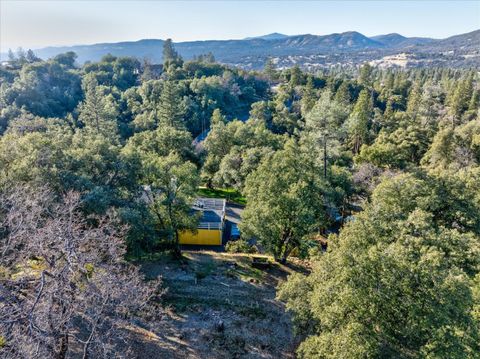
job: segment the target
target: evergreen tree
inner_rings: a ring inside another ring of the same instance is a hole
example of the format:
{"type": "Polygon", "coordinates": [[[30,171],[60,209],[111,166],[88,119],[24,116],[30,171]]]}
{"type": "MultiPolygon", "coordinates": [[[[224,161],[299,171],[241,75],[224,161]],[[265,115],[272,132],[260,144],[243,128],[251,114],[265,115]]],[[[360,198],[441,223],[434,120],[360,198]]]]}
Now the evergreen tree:
{"type": "Polygon", "coordinates": [[[212,114],[210,125],[211,127],[215,126],[220,123],[225,123],[227,122],[225,117],[222,114],[220,110],[221,109],[215,109],[212,114]]]}
{"type": "Polygon", "coordinates": [[[97,84],[96,80],[92,77],[88,77],[84,79],[83,86],[85,97],[84,101],[79,106],[79,118],[86,128],[90,130],[103,135],[108,138],[116,138],[118,131],[116,120],[117,112],[114,101],[111,97],[106,96],[105,89],[97,84]]]}
{"type": "Polygon", "coordinates": [[[373,112],[373,106],[370,92],[366,88],[360,92],[359,97],[347,122],[347,129],[352,149],[355,154],[359,153],[362,144],[367,143],[369,139],[369,134],[373,112]]]}
{"type": "Polygon", "coordinates": [[[251,109],[249,113],[250,119],[258,120],[260,121],[267,127],[271,126],[272,116],[272,107],[270,102],[264,101],[260,101],[252,104],[251,109]]]}
{"type": "Polygon", "coordinates": [[[31,49],[29,49],[26,54],[26,60],[30,63],[36,62],[40,60],[31,49]]]}
{"type": "Polygon", "coordinates": [[[174,48],[172,40],[170,38],[166,40],[165,41],[163,47],[163,58],[164,62],[171,61],[175,61],[178,56],[178,54],[174,48]]]}
{"type": "Polygon", "coordinates": [[[303,74],[298,65],[295,65],[294,67],[290,69],[290,77],[289,84],[293,87],[301,85],[303,82],[303,74]]]}
{"type": "Polygon", "coordinates": [[[154,79],[154,75],[152,70],[152,66],[150,61],[148,59],[144,58],[142,66],[142,70],[141,81],[144,82],[154,79]]]}
{"type": "Polygon", "coordinates": [[[8,61],[11,61],[9,62],[14,63],[16,61],[16,57],[13,51],[9,48],[8,53],[8,61]]]}
{"type": "Polygon", "coordinates": [[[25,50],[21,47],[19,47],[16,52],[16,56],[17,60],[18,63],[23,65],[24,64],[28,62],[26,58],[26,54],[25,50]]]}
{"type": "Polygon", "coordinates": [[[307,77],[307,82],[303,89],[302,97],[301,102],[301,111],[303,116],[305,117],[310,110],[312,109],[315,104],[316,100],[317,100],[316,91],[314,87],[313,79],[312,75],[307,77]]]}
{"type": "Polygon", "coordinates": [[[278,76],[278,75],[275,64],[271,58],[269,58],[266,62],[264,68],[263,72],[264,72],[270,82],[277,80],[278,76]]]}
{"type": "Polygon", "coordinates": [[[311,139],[315,142],[314,145],[321,145],[323,153],[323,176],[327,178],[328,160],[329,150],[331,146],[338,143],[338,140],[342,135],[341,131],[342,125],[348,115],[348,112],[346,108],[334,100],[332,100],[332,92],[328,89],[324,90],[320,98],[306,117],[305,128],[307,135],[310,135],[311,139]]]}
{"type": "Polygon", "coordinates": [[[215,63],[216,61],[214,56],[212,52],[208,52],[205,56],[204,58],[204,62],[209,63],[215,63]]]}
{"type": "Polygon", "coordinates": [[[360,67],[358,79],[358,83],[363,86],[369,89],[373,87],[373,81],[372,76],[373,70],[372,66],[367,63],[366,63],[360,67]]]}
{"type": "Polygon", "coordinates": [[[344,80],[338,88],[335,94],[335,101],[340,104],[347,107],[350,106],[351,96],[348,81],[344,80]]]}
{"type": "Polygon", "coordinates": [[[257,238],[264,247],[274,255],[275,260],[285,263],[291,252],[301,244],[305,235],[325,225],[326,216],[324,206],[326,202],[325,193],[327,192],[326,185],[318,175],[318,169],[313,160],[308,154],[301,152],[298,145],[292,140],[285,145],[284,150],[277,152],[264,160],[257,170],[247,177],[245,192],[247,199],[247,206],[242,216],[241,229],[246,235],[257,238]]]}
{"type": "Polygon", "coordinates": [[[478,280],[480,245],[478,234],[460,226],[467,219],[479,223],[478,206],[470,189],[468,197],[458,197],[447,179],[423,179],[410,175],[402,175],[389,179],[385,179],[375,190],[370,204],[341,230],[340,234],[329,238],[329,251],[315,257],[312,273],[307,276],[296,274],[280,287],[279,298],[286,301],[287,308],[293,315],[297,330],[304,339],[296,353],[300,359],[319,358],[332,359],[341,358],[475,358],[480,349],[479,329],[473,308],[478,307],[472,286],[474,277],[478,280]]]}
{"type": "Polygon", "coordinates": [[[414,83],[414,84],[411,88],[408,98],[407,103],[407,112],[414,120],[416,117],[418,112],[422,97],[422,89],[421,85],[419,81],[418,81],[414,83]]]}
{"type": "Polygon", "coordinates": [[[166,157],[160,157],[156,154],[144,153],[142,156],[143,163],[140,182],[147,186],[145,190],[145,194],[148,199],[149,207],[155,218],[156,226],[159,230],[159,235],[167,240],[175,257],[180,258],[181,254],[179,242],[179,236],[181,231],[186,230],[190,230],[194,231],[199,219],[191,214],[191,207],[195,198],[199,183],[199,179],[196,166],[190,162],[182,160],[178,155],[173,153],[166,157]]]}
{"type": "Polygon", "coordinates": [[[63,65],[68,68],[73,69],[75,66],[75,62],[77,58],[77,54],[72,51],[71,51],[57,55],[54,57],[54,61],[59,64],[63,65]]]}
{"type": "Polygon", "coordinates": [[[177,52],[174,47],[173,43],[171,39],[167,39],[164,43],[163,48],[163,64],[165,69],[168,69],[170,67],[181,67],[183,63],[183,59],[181,57],[177,52]]]}
{"type": "Polygon", "coordinates": [[[473,82],[472,75],[468,74],[468,75],[463,77],[465,78],[458,82],[450,102],[450,113],[453,118],[452,122],[457,123],[461,121],[462,114],[468,109],[470,100],[471,100],[473,91],[473,82]]]}
{"type": "Polygon", "coordinates": [[[160,125],[166,125],[180,129],[184,127],[184,122],[183,117],[184,113],[184,109],[181,97],[180,96],[179,91],[176,85],[173,81],[164,81],[163,87],[160,98],[160,102],[158,110],[158,121],[160,125]]]}
{"type": "Polygon", "coordinates": [[[480,105],[480,91],[476,89],[475,89],[472,94],[469,104],[468,109],[468,111],[476,111],[479,109],[480,105]]]}

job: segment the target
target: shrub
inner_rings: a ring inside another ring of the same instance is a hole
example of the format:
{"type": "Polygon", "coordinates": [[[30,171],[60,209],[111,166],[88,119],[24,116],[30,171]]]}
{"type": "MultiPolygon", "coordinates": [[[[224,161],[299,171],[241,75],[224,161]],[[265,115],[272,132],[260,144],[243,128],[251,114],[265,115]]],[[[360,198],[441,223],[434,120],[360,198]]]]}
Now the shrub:
{"type": "Polygon", "coordinates": [[[295,257],[302,259],[306,259],[311,257],[311,256],[316,254],[320,249],[319,243],[317,241],[309,239],[307,239],[304,241],[297,247],[291,252],[290,256],[295,257]]]}
{"type": "Polygon", "coordinates": [[[247,242],[247,241],[239,239],[241,240],[234,241],[230,241],[226,244],[225,248],[228,253],[257,253],[258,251],[256,247],[251,245],[247,242]]]}

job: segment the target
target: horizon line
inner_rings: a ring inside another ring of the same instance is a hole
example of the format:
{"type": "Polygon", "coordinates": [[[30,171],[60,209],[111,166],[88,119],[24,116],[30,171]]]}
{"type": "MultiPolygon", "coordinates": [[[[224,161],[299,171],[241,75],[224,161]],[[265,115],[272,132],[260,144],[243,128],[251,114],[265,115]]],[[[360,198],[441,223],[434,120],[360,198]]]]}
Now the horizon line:
{"type": "MultiPolygon", "coordinates": [[[[273,34],[277,34],[284,35],[288,37],[303,36],[309,35],[314,36],[326,36],[338,34],[354,33],[358,33],[370,39],[377,36],[397,34],[406,38],[426,38],[436,40],[442,40],[459,35],[466,34],[480,30],[480,28],[478,28],[464,33],[458,33],[442,38],[437,38],[425,36],[405,36],[398,32],[383,33],[375,35],[368,36],[357,30],[351,30],[340,32],[336,32],[324,34],[315,34],[309,33],[288,35],[282,32],[276,31],[261,35],[238,38],[216,39],[203,39],[179,41],[175,41],[172,37],[160,38],[142,38],[134,40],[105,41],[92,43],[83,43],[59,45],[50,45],[34,47],[28,47],[18,46],[15,48],[9,47],[2,50],[0,48],[0,52],[6,53],[10,50],[14,51],[19,48],[26,50],[31,49],[32,51],[50,48],[63,48],[67,47],[90,46],[107,44],[126,43],[132,43],[151,40],[164,41],[171,38],[174,44],[195,42],[218,41],[246,41],[258,39],[262,41],[261,37],[273,34]]],[[[271,41],[273,40],[268,40],[262,39],[266,41],[271,41]]]]}

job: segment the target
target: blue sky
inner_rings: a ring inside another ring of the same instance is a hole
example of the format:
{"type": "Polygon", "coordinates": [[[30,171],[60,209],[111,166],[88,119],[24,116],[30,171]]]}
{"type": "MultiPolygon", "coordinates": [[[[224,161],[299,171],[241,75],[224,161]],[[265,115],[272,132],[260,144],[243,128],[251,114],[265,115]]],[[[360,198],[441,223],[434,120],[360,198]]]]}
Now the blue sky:
{"type": "Polygon", "coordinates": [[[319,35],[354,30],[369,36],[386,33],[397,32],[407,36],[423,36],[440,38],[480,29],[480,0],[462,1],[435,1],[431,0],[415,1],[195,1],[97,1],[90,0],[78,1],[40,1],[0,0],[0,47],[2,51],[20,46],[27,48],[37,48],[47,46],[83,44],[137,40],[145,38],[171,38],[176,41],[215,39],[235,39],[276,32],[292,35],[310,33],[319,35]]]}

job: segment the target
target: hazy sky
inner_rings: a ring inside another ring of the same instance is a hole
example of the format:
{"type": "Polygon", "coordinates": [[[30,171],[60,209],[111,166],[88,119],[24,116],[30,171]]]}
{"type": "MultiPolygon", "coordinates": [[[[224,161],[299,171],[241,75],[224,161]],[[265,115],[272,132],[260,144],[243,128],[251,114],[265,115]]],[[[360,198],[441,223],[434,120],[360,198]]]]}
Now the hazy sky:
{"type": "Polygon", "coordinates": [[[95,1],[38,1],[0,0],[0,47],[2,51],[20,46],[27,48],[37,48],[46,46],[83,44],[155,38],[165,39],[169,37],[176,41],[241,38],[276,32],[292,35],[305,33],[324,34],[354,30],[369,36],[393,32],[397,32],[407,36],[423,36],[439,38],[480,29],[480,0],[462,1],[274,1],[95,1]]]}

